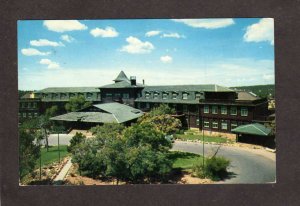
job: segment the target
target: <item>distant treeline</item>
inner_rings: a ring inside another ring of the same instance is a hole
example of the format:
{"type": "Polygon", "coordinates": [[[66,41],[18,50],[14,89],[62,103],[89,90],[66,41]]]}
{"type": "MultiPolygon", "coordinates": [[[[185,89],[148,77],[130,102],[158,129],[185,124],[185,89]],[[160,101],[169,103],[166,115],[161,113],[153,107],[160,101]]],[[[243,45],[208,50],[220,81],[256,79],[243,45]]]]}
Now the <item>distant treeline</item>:
{"type": "Polygon", "coordinates": [[[256,85],[254,86],[247,86],[231,87],[231,89],[234,89],[244,91],[252,92],[262,98],[274,98],[275,96],[275,85],[256,85]]]}

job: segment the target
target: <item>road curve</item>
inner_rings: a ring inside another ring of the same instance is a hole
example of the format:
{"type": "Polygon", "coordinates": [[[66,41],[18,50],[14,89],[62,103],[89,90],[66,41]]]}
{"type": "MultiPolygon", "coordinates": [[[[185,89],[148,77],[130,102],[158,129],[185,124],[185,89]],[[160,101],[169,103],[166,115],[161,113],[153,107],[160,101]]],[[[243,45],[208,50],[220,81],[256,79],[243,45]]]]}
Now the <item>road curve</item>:
{"type": "MultiPolygon", "coordinates": [[[[218,156],[222,156],[230,160],[231,164],[229,168],[229,172],[234,173],[229,178],[223,181],[219,181],[218,183],[234,184],[239,183],[271,183],[276,181],[276,171],[275,154],[266,151],[261,149],[250,149],[228,146],[221,146],[217,155],[218,156]]],[[[194,153],[202,155],[202,143],[187,142],[177,141],[173,145],[172,150],[182,151],[194,153]]],[[[205,144],[204,148],[205,156],[212,156],[220,145],[205,144]]]]}

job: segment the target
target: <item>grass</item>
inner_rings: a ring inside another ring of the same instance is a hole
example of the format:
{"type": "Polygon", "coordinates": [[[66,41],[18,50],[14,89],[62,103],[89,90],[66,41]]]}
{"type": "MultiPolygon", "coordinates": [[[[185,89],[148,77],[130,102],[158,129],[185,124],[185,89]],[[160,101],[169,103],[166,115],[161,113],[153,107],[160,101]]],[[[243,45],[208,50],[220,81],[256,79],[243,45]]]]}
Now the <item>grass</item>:
{"type": "MultiPolygon", "coordinates": [[[[41,153],[42,167],[50,164],[54,162],[59,160],[58,151],[58,147],[56,146],[51,146],[50,145],[48,153],[46,148],[42,148],[41,151],[41,153]]],[[[60,158],[61,160],[69,154],[67,151],[67,145],[60,145],[60,158]]],[[[37,168],[39,165],[39,160],[40,162],[39,158],[36,165],[37,168]]]]}
{"type": "MultiPolygon", "coordinates": [[[[201,140],[201,142],[203,138],[202,135],[194,134],[193,135],[189,134],[177,134],[173,137],[183,140],[201,140]]],[[[227,139],[223,137],[211,136],[204,136],[204,142],[211,142],[222,143],[226,143],[227,141],[227,139]]]]}
{"type": "Polygon", "coordinates": [[[193,165],[199,162],[202,162],[203,159],[201,155],[199,155],[191,153],[175,151],[171,151],[169,155],[170,158],[173,162],[173,169],[179,169],[188,170],[192,169],[193,165]]]}

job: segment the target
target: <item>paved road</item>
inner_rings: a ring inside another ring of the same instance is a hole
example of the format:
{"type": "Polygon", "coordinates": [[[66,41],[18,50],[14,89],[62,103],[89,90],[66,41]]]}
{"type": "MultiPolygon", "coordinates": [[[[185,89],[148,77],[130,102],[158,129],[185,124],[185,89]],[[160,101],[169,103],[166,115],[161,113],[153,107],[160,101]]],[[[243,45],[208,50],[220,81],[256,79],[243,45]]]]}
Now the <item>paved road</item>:
{"type": "MultiPolygon", "coordinates": [[[[264,183],[275,182],[276,177],[276,173],[275,154],[262,150],[255,149],[253,150],[242,148],[226,146],[222,146],[219,150],[217,156],[223,156],[231,161],[231,165],[229,169],[230,172],[234,173],[230,178],[225,180],[217,183],[264,183]]],[[[200,154],[202,154],[202,144],[189,142],[182,142],[176,141],[173,146],[173,150],[185,151],[200,154]]],[[[218,149],[218,145],[205,144],[204,150],[206,155],[212,155],[218,149]]]]}
{"type": "MultiPolygon", "coordinates": [[[[59,141],[60,145],[68,145],[70,140],[74,135],[70,134],[59,134],[59,141]]],[[[58,143],[58,135],[56,134],[50,134],[48,138],[49,144],[50,145],[57,145],[58,143]]]]}

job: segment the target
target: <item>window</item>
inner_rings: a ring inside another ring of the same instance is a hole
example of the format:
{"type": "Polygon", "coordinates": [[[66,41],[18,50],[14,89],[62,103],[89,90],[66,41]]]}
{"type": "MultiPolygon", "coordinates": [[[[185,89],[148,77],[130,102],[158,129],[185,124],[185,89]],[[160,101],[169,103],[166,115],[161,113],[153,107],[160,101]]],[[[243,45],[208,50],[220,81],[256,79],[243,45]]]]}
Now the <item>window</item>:
{"type": "Polygon", "coordinates": [[[188,106],[187,105],[183,105],[183,112],[188,112],[188,106]]]}
{"type": "Polygon", "coordinates": [[[109,98],[113,97],[112,96],[112,94],[110,93],[106,93],[106,97],[109,98]]]}
{"type": "Polygon", "coordinates": [[[234,106],[230,108],[230,115],[237,115],[237,107],[234,106]]]}
{"type": "Polygon", "coordinates": [[[182,99],[188,99],[188,93],[183,93],[183,95],[182,99]]]}
{"type": "Polygon", "coordinates": [[[237,127],[237,123],[236,122],[232,122],[231,125],[231,130],[236,128],[237,127]]]}
{"type": "Polygon", "coordinates": [[[92,93],[87,93],[87,99],[91,99],[93,95],[92,93]]]}
{"type": "Polygon", "coordinates": [[[147,92],[145,94],[146,99],[149,99],[150,98],[150,94],[151,93],[147,92]]]}
{"type": "Polygon", "coordinates": [[[26,118],[26,113],[23,113],[23,118],[26,118]]]}
{"type": "Polygon", "coordinates": [[[200,121],[198,117],[196,120],[196,125],[199,126],[200,125],[200,121]]]}
{"type": "Polygon", "coordinates": [[[167,99],[168,97],[168,93],[164,92],[162,95],[163,100],[164,99],[167,99]]]}
{"type": "Polygon", "coordinates": [[[28,102],[28,106],[27,104],[28,108],[31,108],[31,102],[28,102]]]}
{"type": "Polygon", "coordinates": [[[218,129],[218,125],[219,127],[218,121],[213,121],[212,126],[212,128],[218,129]]]}
{"type": "Polygon", "coordinates": [[[204,105],[204,113],[209,113],[209,106],[208,105],[204,105]]]}
{"type": "Polygon", "coordinates": [[[34,115],[34,117],[38,117],[38,113],[35,112],[34,115]]]}
{"type": "Polygon", "coordinates": [[[123,93],[123,98],[125,99],[129,99],[129,93],[123,93]]]}
{"type": "Polygon", "coordinates": [[[32,118],[32,113],[28,113],[28,118],[32,118]]]}
{"type": "Polygon", "coordinates": [[[158,94],[158,92],[154,92],[154,99],[158,99],[159,92],[158,94]]]}
{"type": "Polygon", "coordinates": [[[204,121],[204,128],[209,128],[210,126],[210,122],[208,121],[204,121]]]}
{"type": "Polygon", "coordinates": [[[18,113],[18,117],[20,118],[21,117],[21,113],[18,113]]]}
{"type": "Polygon", "coordinates": [[[173,99],[177,99],[177,93],[173,92],[175,93],[172,93],[172,97],[173,99]]]}
{"type": "Polygon", "coordinates": [[[150,105],[147,101],[146,106],[146,108],[149,109],[150,107],[150,105]]]}
{"type": "Polygon", "coordinates": [[[21,103],[21,107],[24,108],[25,108],[25,103],[21,103]]]}
{"type": "Polygon", "coordinates": [[[241,116],[248,116],[248,108],[244,107],[242,107],[241,110],[241,116]]]}
{"type": "Polygon", "coordinates": [[[137,108],[140,109],[141,107],[140,102],[137,103],[137,108]]]}
{"type": "Polygon", "coordinates": [[[114,96],[116,98],[120,98],[121,96],[121,94],[119,93],[115,93],[114,96]]]}
{"type": "Polygon", "coordinates": [[[227,107],[225,106],[221,106],[221,114],[226,115],[227,113],[227,107]]]}
{"type": "Polygon", "coordinates": [[[37,108],[37,103],[35,102],[33,102],[33,108],[37,108]]]}
{"type": "Polygon", "coordinates": [[[201,97],[201,93],[197,92],[195,94],[195,99],[198,99],[198,101],[201,97]]]}
{"type": "Polygon", "coordinates": [[[218,106],[212,106],[212,114],[218,114],[218,106]]]}
{"type": "Polygon", "coordinates": [[[75,94],[74,93],[70,93],[69,95],[70,99],[71,97],[75,97],[75,94]]]}
{"type": "Polygon", "coordinates": [[[61,94],[61,99],[64,99],[68,96],[64,93],[61,94]]]}
{"type": "Polygon", "coordinates": [[[222,119],[221,126],[222,131],[223,130],[227,130],[227,121],[223,120],[222,119]]]}

